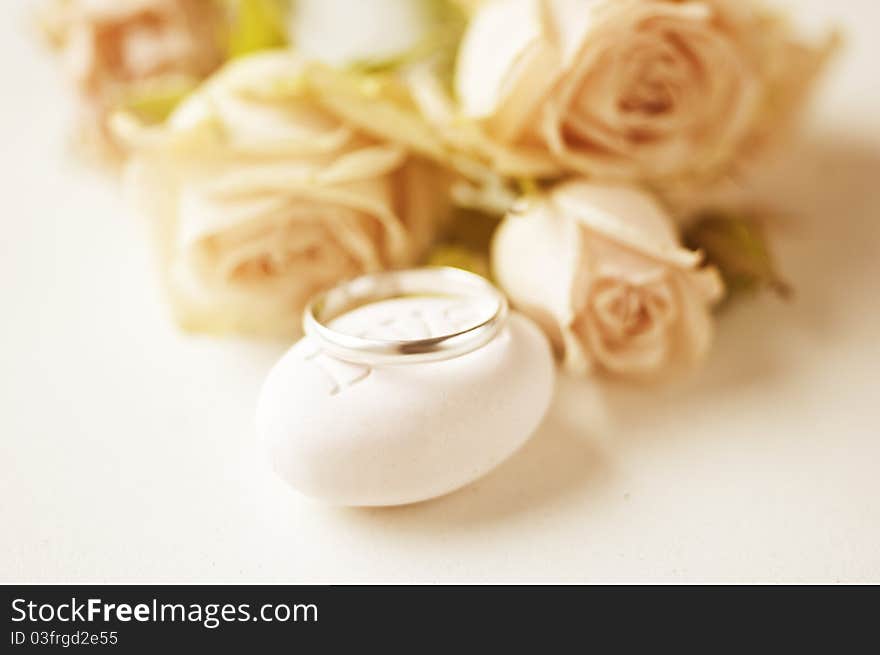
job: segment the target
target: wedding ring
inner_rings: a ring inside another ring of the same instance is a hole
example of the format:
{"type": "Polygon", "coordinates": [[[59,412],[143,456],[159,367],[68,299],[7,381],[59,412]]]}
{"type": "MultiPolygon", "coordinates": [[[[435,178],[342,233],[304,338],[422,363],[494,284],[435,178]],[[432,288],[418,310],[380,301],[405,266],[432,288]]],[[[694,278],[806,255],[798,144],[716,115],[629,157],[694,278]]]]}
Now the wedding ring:
{"type": "Polygon", "coordinates": [[[460,269],[445,267],[427,267],[368,274],[352,279],[314,297],[304,310],[303,327],[306,334],[316,340],[325,352],[345,361],[371,365],[394,365],[451,359],[480,348],[496,336],[505,324],[508,311],[507,301],[503,294],[484,278],[460,269]],[[384,300],[413,296],[437,296],[469,300],[486,308],[484,314],[474,320],[473,324],[451,332],[425,338],[399,340],[370,338],[366,336],[347,334],[329,327],[332,320],[356,308],[384,300]]]}

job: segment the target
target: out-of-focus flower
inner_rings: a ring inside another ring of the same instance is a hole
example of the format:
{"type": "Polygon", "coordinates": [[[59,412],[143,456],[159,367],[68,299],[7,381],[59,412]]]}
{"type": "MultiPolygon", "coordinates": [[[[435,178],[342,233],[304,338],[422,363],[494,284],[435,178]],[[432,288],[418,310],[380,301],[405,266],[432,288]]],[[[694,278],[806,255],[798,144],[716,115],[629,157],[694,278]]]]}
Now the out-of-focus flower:
{"type": "Polygon", "coordinates": [[[564,355],[565,367],[579,373],[593,366],[617,375],[644,378],[699,360],[707,351],[712,331],[711,306],[722,297],[723,287],[717,270],[701,267],[701,254],[680,246],[673,222],[650,195],[626,186],[597,186],[581,180],[558,185],[549,195],[532,199],[519,211],[508,216],[497,231],[492,248],[493,269],[497,280],[516,306],[538,320],[564,355]]]}
{"type": "Polygon", "coordinates": [[[138,129],[120,116],[116,128],[136,145],[125,178],[134,201],[158,227],[173,307],[182,326],[193,330],[290,336],[298,331],[302,308],[310,295],[343,279],[363,272],[414,264],[425,253],[446,210],[447,175],[395,145],[373,139],[315,103],[304,82],[305,63],[295,54],[278,50],[233,61],[179,106],[163,128],[138,129]]]}
{"type": "Polygon", "coordinates": [[[461,120],[439,74],[432,66],[426,64],[408,67],[404,69],[371,73],[335,70],[326,66],[312,66],[309,75],[309,85],[315,96],[323,106],[375,137],[397,143],[455,172],[459,178],[452,191],[457,205],[503,215],[517,198],[516,188],[505,176],[514,175],[526,178],[552,176],[559,172],[558,166],[544,153],[534,150],[509,148],[491,139],[476,124],[461,120]]]}
{"type": "Polygon", "coordinates": [[[439,51],[448,46],[454,46],[464,29],[464,15],[451,0],[311,0],[297,0],[291,16],[290,37],[304,56],[338,67],[351,66],[373,68],[403,64],[424,57],[443,56],[447,54],[439,51]]]}
{"type": "Polygon", "coordinates": [[[560,168],[542,149],[510,148],[489,137],[478,125],[461,117],[452,95],[453,67],[466,24],[464,7],[451,0],[383,0],[364,4],[353,0],[313,0],[297,2],[294,17],[294,41],[305,56],[321,64],[312,66],[308,75],[312,94],[331,111],[379,139],[395,142],[460,174],[454,193],[457,204],[503,214],[517,196],[507,177],[547,177],[560,173],[560,168]],[[348,17],[340,23],[340,15],[348,17]]]}
{"type": "Polygon", "coordinates": [[[223,31],[225,8],[219,0],[54,0],[41,15],[42,23],[51,42],[60,52],[66,73],[79,94],[84,143],[102,155],[120,154],[108,128],[108,118],[113,111],[121,107],[135,108],[158,119],[196,84],[220,64],[224,55],[223,31]]]}
{"type": "Polygon", "coordinates": [[[708,179],[726,172],[733,161],[752,150],[791,118],[831,49],[833,39],[814,47],[799,42],[789,24],[755,0],[491,0],[480,5],[462,42],[455,86],[465,116],[478,120],[495,140],[510,147],[546,149],[561,168],[604,180],[668,183],[686,178],[708,179]]]}

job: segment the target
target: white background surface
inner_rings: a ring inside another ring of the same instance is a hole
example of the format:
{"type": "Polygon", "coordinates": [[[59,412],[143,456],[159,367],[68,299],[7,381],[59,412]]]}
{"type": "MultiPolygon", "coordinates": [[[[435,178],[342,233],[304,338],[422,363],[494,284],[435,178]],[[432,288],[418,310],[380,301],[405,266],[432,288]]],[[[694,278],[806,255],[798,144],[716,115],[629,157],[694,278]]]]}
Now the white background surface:
{"type": "Polygon", "coordinates": [[[799,294],[790,306],[769,298],[738,306],[721,320],[715,350],[701,375],[667,388],[629,389],[562,380],[551,414],[529,445],[488,477],[444,499],[408,507],[365,510],[329,508],[300,497],[269,476],[254,446],[253,409],[261,380],[285,346],[183,336],[170,323],[155,279],[143,228],[126,215],[113,184],[77,164],[64,149],[69,109],[56,72],[27,29],[26,3],[3,2],[0,24],[2,230],[0,256],[0,582],[688,582],[880,581],[880,78],[879,6],[872,0],[788,2],[812,22],[835,18],[847,28],[849,45],[826,79],[800,140],[776,164],[756,193],[791,216],[779,235],[779,255],[799,294]]]}

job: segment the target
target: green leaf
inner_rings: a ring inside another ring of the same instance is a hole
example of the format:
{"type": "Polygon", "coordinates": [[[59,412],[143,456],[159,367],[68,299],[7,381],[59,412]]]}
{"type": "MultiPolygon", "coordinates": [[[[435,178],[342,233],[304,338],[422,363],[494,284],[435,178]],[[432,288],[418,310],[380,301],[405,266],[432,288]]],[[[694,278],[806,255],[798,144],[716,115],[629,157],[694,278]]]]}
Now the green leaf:
{"type": "Polygon", "coordinates": [[[430,265],[451,266],[468,270],[491,280],[489,253],[492,236],[499,222],[498,217],[469,209],[457,209],[440,243],[436,244],[429,254],[426,263],[430,265]]]}
{"type": "Polygon", "coordinates": [[[282,47],[287,44],[287,19],[290,11],[289,0],[229,0],[232,5],[233,18],[229,36],[229,57],[238,57],[262,50],[282,47]]]}
{"type": "Polygon", "coordinates": [[[487,254],[475,251],[462,246],[447,244],[438,244],[430,252],[426,262],[430,266],[445,266],[463,269],[490,279],[490,267],[487,254]]]}
{"type": "Polygon", "coordinates": [[[688,247],[703,251],[707,264],[715,266],[720,272],[727,288],[727,300],[749,293],[767,289],[786,299],[792,295],[792,288],[779,274],[767,242],[766,235],[761,223],[753,217],[740,214],[711,210],[703,213],[685,230],[684,241],[688,247]]]}
{"type": "Polygon", "coordinates": [[[166,80],[141,87],[130,89],[125,97],[120,101],[120,108],[134,115],[145,124],[155,124],[163,122],[181,102],[185,98],[199,85],[196,79],[180,79],[166,80]]]}

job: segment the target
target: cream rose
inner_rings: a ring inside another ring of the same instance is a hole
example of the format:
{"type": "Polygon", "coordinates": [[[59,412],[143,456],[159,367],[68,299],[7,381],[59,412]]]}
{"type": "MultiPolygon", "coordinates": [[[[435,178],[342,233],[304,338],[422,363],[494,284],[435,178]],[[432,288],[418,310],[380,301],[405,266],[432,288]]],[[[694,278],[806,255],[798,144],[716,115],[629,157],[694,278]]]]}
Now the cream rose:
{"type": "Polygon", "coordinates": [[[716,174],[748,147],[771,120],[771,113],[790,111],[795,77],[804,80],[812,75],[825,52],[792,47],[792,32],[752,0],[492,0],[480,5],[460,48],[455,88],[464,114],[479,121],[498,142],[521,147],[544,147],[563,169],[611,181],[662,181],[686,175],[716,174]]]}
{"type": "Polygon", "coordinates": [[[111,152],[117,147],[107,126],[107,118],[112,111],[129,102],[135,102],[148,95],[153,97],[179,93],[203,78],[219,65],[223,55],[220,38],[224,17],[223,4],[217,0],[55,0],[42,15],[46,31],[61,54],[66,73],[79,93],[85,135],[91,144],[111,152]]]}
{"type": "MultiPolygon", "coordinates": [[[[314,292],[359,273],[415,263],[428,246],[444,210],[445,174],[411,157],[400,147],[372,140],[314,103],[303,83],[304,63],[293,53],[273,52],[245,58],[223,69],[177,109],[163,129],[128,136],[138,145],[127,171],[127,185],[135,201],[159,229],[168,284],[178,320],[192,330],[290,336],[298,331],[302,306],[314,292]]],[[[121,119],[117,125],[123,133],[130,127],[121,119]]]]}
{"type": "Polygon", "coordinates": [[[635,377],[650,377],[676,365],[695,362],[707,352],[712,331],[710,308],[724,292],[716,270],[700,267],[701,255],[680,246],[672,220],[649,194],[625,186],[599,186],[581,181],[566,182],[505,219],[494,237],[492,256],[495,277],[517,307],[533,316],[545,329],[562,352],[567,369],[581,372],[593,365],[612,374],[635,377]]]}

